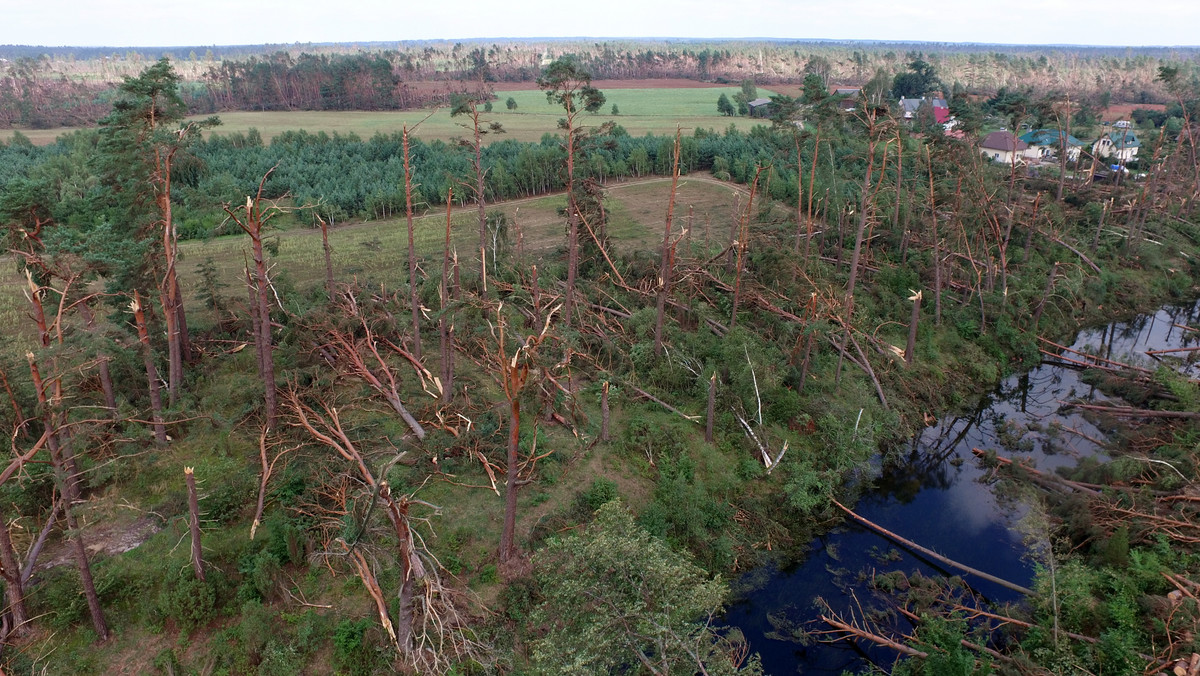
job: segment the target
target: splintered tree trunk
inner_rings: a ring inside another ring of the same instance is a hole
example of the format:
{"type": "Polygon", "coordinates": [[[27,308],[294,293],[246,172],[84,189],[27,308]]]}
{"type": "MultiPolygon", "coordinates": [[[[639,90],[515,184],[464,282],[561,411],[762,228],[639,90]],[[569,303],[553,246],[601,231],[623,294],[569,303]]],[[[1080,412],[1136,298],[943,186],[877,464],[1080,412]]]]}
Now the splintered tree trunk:
{"type": "Polygon", "coordinates": [[[139,293],[135,290],[131,307],[135,320],[143,355],[143,360],[148,380],[148,389],[151,406],[153,430],[156,439],[159,444],[166,444],[167,438],[162,417],[162,402],[157,371],[155,365],[148,332],[139,293]]]}
{"type": "MultiPolygon", "coordinates": [[[[420,327],[420,307],[417,282],[417,265],[414,236],[413,205],[409,144],[409,129],[405,125],[403,129],[402,144],[406,208],[406,215],[408,242],[409,298],[411,308],[413,343],[413,355],[417,362],[422,360],[420,327]]],[[[482,266],[486,270],[486,263],[482,266]]]]}
{"type": "Polygon", "coordinates": [[[261,326],[255,284],[247,261],[244,270],[244,274],[248,298],[247,308],[250,316],[251,332],[253,338],[257,370],[259,379],[263,379],[263,343],[260,336],[261,326]]]}
{"type": "Polygon", "coordinates": [[[8,605],[13,617],[13,627],[10,633],[17,636],[22,635],[26,632],[29,619],[29,615],[25,601],[24,587],[21,577],[21,570],[18,564],[14,548],[12,543],[8,524],[0,517],[0,564],[4,568],[0,572],[5,582],[8,605]]]}
{"type": "Polygon", "coordinates": [[[318,216],[318,220],[321,230],[323,251],[326,275],[325,283],[329,302],[333,303],[335,299],[334,279],[331,255],[331,248],[328,237],[328,225],[326,221],[318,216]]]}
{"type": "Polygon", "coordinates": [[[191,538],[191,553],[192,563],[196,579],[204,582],[205,578],[202,560],[200,517],[198,498],[194,469],[190,467],[185,467],[184,472],[188,495],[189,517],[189,527],[191,538]]]}
{"type": "Polygon", "coordinates": [[[446,224],[441,285],[440,291],[441,313],[439,320],[440,347],[441,351],[442,402],[448,403],[453,395],[453,362],[454,356],[453,333],[453,324],[449,309],[450,304],[449,283],[451,259],[450,252],[451,228],[451,210],[453,190],[451,187],[447,200],[446,224]]]}
{"type": "Polygon", "coordinates": [[[716,389],[716,373],[714,372],[710,378],[708,389],[708,395],[706,413],[705,441],[710,443],[714,440],[714,436],[716,389]]]}
{"type": "Polygon", "coordinates": [[[255,275],[259,329],[257,338],[261,341],[262,377],[264,388],[264,403],[267,425],[271,429],[276,426],[277,412],[277,394],[273,361],[272,333],[268,297],[268,280],[262,241],[262,228],[261,213],[257,205],[247,204],[248,223],[251,223],[252,254],[256,268],[255,275]]]}
{"type": "Polygon", "coordinates": [[[610,408],[609,403],[609,397],[610,383],[606,381],[602,384],[601,399],[601,422],[600,441],[605,442],[609,441],[610,408]]]}
{"type": "Polygon", "coordinates": [[[680,133],[678,129],[674,145],[673,177],[672,186],[665,220],[664,235],[660,255],[660,267],[656,305],[656,317],[654,333],[654,356],[662,356],[662,338],[666,299],[670,288],[673,259],[673,249],[670,239],[679,175],[680,147],[680,133]]]}
{"type": "Polygon", "coordinates": [[[179,325],[179,288],[175,278],[177,253],[170,197],[171,186],[170,179],[172,152],[163,154],[156,150],[156,160],[161,188],[157,191],[156,198],[162,220],[162,236],[165,259],[165,272],[160,284],[160,297],[167,333],[168,355],[168,402],[173,407],[177,400],[182,379],[182,352],[179,325]]]}
{"type": "Polygon", "coordinates": [[[921,291],[917,291],[911,299],[914,303],[911,318],[907,342],[904,356],[906,364],[911,366],[913,362],[920,314],[920,308],[922,297],[921,291]]]}
{"type": "Polygon", "coordinates": [[[740,203],[741,195],[739,191],[736,195],[736,200],[730,230],[730,234],[726,257],[726,270],[727,274],[733,274],[736,261],[736,257],[735,246],[738,242],[738,238],[741,226],[742,218],[740,203]]]}
{"type": "Polygon", "coordinates": [[[573,126],[573,114],[568,110],[567,123],[567,168],[568,180],[567,184],[568,204],[568,267],[566,296],[563,304],[565,326],[569,329],[573,322],[577,272],[579,256],[579,215],[574,192],[574,160],[575,130],[573,126]]]}
{"type": "Polygon", "coordinates": [[[512,560],[516,555],[515,542],[515,523],[517,504],[518,479],[517,481],[520,419],[520,405],[519,394],[512,396],[510,403],[510,426],[507,453],[507,470],[504,519],[500,547],[500,559],[503,564],[512,560]]]}
{"type": "Polygon", "coordinates": [[[935,325],[941,326],[941,298],[943,286],[941,256],[933,177],[932,164],[926,148],[926,155],[929,174],[929,200],[932,236],[933,242],[933,261],[935,281],[934,285],[935,307],[935,325]]]}
{"type": "Polygon", "coordinates": [[[734,289],[731,317],[729,327],[731,331],[736,325],[741,294],[741,287],[742,271],[745,264],[744,257],[747,249],[749,234],[749,222],[759,177],[763,171],[763,167],[758,167],[754,180],[751,186],[746,210],[741,222],[740,233],[738,237],[734,289]]]}

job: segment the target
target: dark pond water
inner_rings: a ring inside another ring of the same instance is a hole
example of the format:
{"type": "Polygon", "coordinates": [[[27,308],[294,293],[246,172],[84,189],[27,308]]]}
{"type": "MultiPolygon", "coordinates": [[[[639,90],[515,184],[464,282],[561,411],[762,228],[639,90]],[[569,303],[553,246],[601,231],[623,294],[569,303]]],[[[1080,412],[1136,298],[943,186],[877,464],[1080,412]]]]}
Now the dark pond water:
{"type": "MultiPolygon", "coordinates": [[[[1032,586],[1035,570],[1017,525],[1023,509],[996,496],[971,450],[977,448],[997,451],[1001,456],[1025,460],[1044,470],[1075,463],[1079,458],[1103,452],[1090,439],[1103,441],[1105,434],[1076,410],[1062,408],[1062,401],[1106,402],[1110,399],[1082,381],[1078,372],[1045,362],[1029,372],[1007,378],[970,413],[941,420],[924,431],[869,478],[863,496],[853,508],[865,518],[945,556],[1023,586],[1032,586]]],[[[859,599],[865,606],[871,597],[863,572],[897,570],[931,575],[959,573],[904,549],[870,530],[850,523],[815,539],[805,560],[784,568],[764,568],[747,574],[738,585],[740,600],[730,605],[725,621],[743,631],[768,674],[841,674],[843,670],[864,671],[874,661],[885,669],[895,658],[894,653],[873,649],[866,651],[850,643],[804,645],[773,637],[772,617],[815,630],[823,628],[815,602],[818,596],[843,613],[859,599]]],[[[1200,302],[1191,305],[1164,307],[1156,313],[1080,333],[1070,347],[1120,361],[1155,368],[1145,351],[1200,344],[1200,334],[1178,327],[1200,318],[1200,302]]],[[[1020,601],[1019,593],[967,574],[964,579],[982,596],[997,602],[1020,601]]],[[[1197,363],[1172,364],[1192,377],[1200,377],[1197,363]]]]}

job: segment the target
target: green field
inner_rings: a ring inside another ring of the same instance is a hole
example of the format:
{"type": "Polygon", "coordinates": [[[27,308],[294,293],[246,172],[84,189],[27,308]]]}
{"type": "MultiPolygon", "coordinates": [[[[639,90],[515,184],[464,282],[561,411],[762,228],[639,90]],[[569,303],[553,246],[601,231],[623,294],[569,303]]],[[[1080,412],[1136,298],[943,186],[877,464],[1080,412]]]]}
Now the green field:
{"type": "MultiPolygon", "coordinates": [[[[407,279],[407,229],[403,218],[352,224],[329,231],[335,274],[341,279],[354,278],[395,288],[407,279]]],[[[657,248],[670,192],[670,178],[656,178],[608,185],[609,236],[616,251],[657,248]]],[[[703,248],[706,236],[715,246],[726,239],[736,187],[699,175],[681,178],[678,191],[675,230],[686,226],[690,206],[694,225],[691,241],[698,248],[703,248]]],[[[238,290],[249,240],[239,234],[202,241],[181,242],[183,278],[188,304],[196,303],[200,277],[197,266],[211,256],[222,281],[229,285],[224,294],[239,299],[238,290]]],[[[565,225],[557,210],[566,199],[560,194],[497,204],[488,208],[501,210],[520,225],[527,256],[538,260],[565,244],[565,225]]],[[[299,226],[269,234],[279,238],[278,255],[272,257],[273,266],[301,289],[321,284],[324,277],[324,263],[319,230],[299,226]]],[[[428,261],[439,257],[445,230],[445,211],[433,211],[415,220],[415,242],[428,274],[438,274],[428,261]]],[[[471,266],[478,240],[477,217],[473,205],[452,212],[452,242],[465,266],[471,266]]],[[[510,239],[510,252],[516,245],[515,234],[510,239]]]]}
{"type": "MultiPolygon", "coordinates": [[[[686,135],[697,128],[726,129],[731,123],[743,131],[763,122],[743,117],[732,118],[716,115],[716,101],[722,92],[731,97],[741,88],[639,89],[613,89],[605,91],[607,101],[600,113],[583,115],[583,125],[594,126],[610,121],[621,124],[631,135],[640,136],[649,133],[673,133],[678,125],[686,135]],[[619,108],[619,116],[610,115],[613,104],[619,108]]],[[[227,112],[219,115],[223,124],[211,133],[223,134],[243,132],[255,127],[267,140],[288,130],[302,129],[344,134],[354,133],[366,139],[379,132],[387,134],[401,131],[404,126],[420,124],[415,135],[425,140],[448,140],[468,133],[459,124],[464,118],[451,118],[447,108],[434,111],[348,111],[227,112]]],[[[543,92],[536,90],[498,92],[493,112],[486,115],[487,119],[501,123],[507,132],[502,135],[489,135],[487,140],[511,138],[521,141],[537,141],[546,133],[555,132],[563,110],[548,103],[543,92]],[[506,101],[511,96],[518,105],[514,111],[507,110],[506,101]]],[[[18,130],[39,145],[51,144],[59,135],[74,129],[61,128],[46,130],[18,130]]],[[[0,130],[0,138],[6,141],[12,138],[14,130],[0,130]]],[[[759,88],[759,96],[771,96],[773,92],[759,88]]]]}

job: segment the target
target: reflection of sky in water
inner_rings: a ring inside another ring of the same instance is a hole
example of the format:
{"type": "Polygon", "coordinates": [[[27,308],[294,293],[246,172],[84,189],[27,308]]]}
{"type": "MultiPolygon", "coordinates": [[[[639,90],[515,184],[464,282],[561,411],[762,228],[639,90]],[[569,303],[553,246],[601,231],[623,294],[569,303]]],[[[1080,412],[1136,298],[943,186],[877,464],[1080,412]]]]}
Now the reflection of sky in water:
{"type": "MultiPolygon", "coordinates": [[[[1079,458],[1101,452],[1088,438],[1103,440],[1107,435],[1074,409],[1061,410],[1062,401],[1106,402],[1110,399],[1082,381],[1076,371],[1043,364],[1022,375],[1007,378],[970,413],[944,419],[925,430],[883,467],[855,508],[863,517],[950,558],[1024,586],[1031,585],[1035,567],[1026,557],[1021,534],[1013,528],[1023,509],[999,502],[972,453],[973,448],[987,449],[1046,471],[1075,464],[1079,458]]],[[[896,657],[889,651],[846,643],[807,646],[765,637],[773,628],[767,616],[774,614],[813,630],[826,627],[811,623],[820,615],[812,602],[820,596],[841,612],[852,606],[851,591],[865,604],[871,595],[858,573],[863,570],[947,573],[934,563],[902,550],[899,561],[882,562],[872,555],[899,547],[867,529],[847,524],[813,541],[809,558],[787,569],[756,571],[742,581],[751,590],[729,608],[726,620],[744,632],[769,674],[839,674],[845,669],[863,671],[871,660],[886,670],[896,657]]],[[[1183,308],[1167,308],[1126,323],[1082,332],[1070,347],[1153,369],[1157,365],[1143,351],[1200,344],[1200,334],[1173,326],[1191,323],[1200,309],[1199,304],[1183,308]]],[[[1019,601],[1018,593],[967,575],[966,580],[982,595],[996,601],[1019,601]]],[[[1187,362],[1181,369],[1191,377],[1200,377],[1198,365],[1187,362]]]]}

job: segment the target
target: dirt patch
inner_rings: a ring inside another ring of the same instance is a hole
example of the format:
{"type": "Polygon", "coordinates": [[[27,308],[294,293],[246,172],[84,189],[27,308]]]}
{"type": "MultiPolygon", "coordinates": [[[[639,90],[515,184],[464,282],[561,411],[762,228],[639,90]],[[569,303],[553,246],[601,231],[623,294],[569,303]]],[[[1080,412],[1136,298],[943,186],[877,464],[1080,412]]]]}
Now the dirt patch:
{"type": "MultiPolygon", "coordinates": [[[[654,79],[614,79],[593,80],[592,85],[602,90],[609,89],[693,89],[729,87],[725,85],[680,78],[656,78],[654,79]]],[[[492,83],[493,91],[526,91],[539,89],[535,81],[528,82],[504,82],[492,83]]]]}
{"type": "Polygon", "coordinates": [[[1144,109],[1156,111],[1164,111],[1167,107],[1162,104],[1112,104],[1101,113],[1101,120],[1108,122],[1123,120],[1130,120],[1133,110],[1138,109],[1144,109]]]}
{"type": "MultiPolygon", "coordinates": [[[[111,556],[127,552],[137,547],[147,540],[161,529],[158,519],[147,516],[143,516],[131,522],[92,525],[84,530],[84,539],[89,555],[103,554],[111,556]]],[[[74,564],[72,548],[66,540],[60,540],[48,544],[37,569],[42,570],[62,565],[74,564]]]]}

